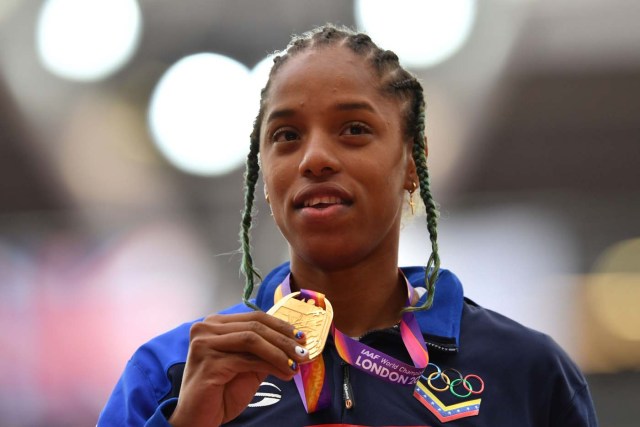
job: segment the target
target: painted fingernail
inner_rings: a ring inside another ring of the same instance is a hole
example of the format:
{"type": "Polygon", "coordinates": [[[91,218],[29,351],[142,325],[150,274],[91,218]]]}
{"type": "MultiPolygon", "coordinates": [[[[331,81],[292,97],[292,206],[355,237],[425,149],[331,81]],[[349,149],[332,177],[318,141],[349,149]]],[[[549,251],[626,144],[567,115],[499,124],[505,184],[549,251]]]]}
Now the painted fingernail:
{"type": "Polygon", "coordinates": [[[305,335],[306,334],[302,331],[297,329],[294,329],[293,334],[294,332],[294,337],[297,339],[302,339],[305,335]]]}
{"type": "Polygon", "coordinates": [[[290,359],[289,358],[288,363],[289,367],[294,371],[296,371],[298,366],[298,364],[294,361],[290,359]]]}
{"type": "Polygon", "coordinates": [[[308,350],[305,348],[300,346],[296,346],[295,349],[296,353],[301,356],[303,356],[303,357],[308,355],[308,350]]]}

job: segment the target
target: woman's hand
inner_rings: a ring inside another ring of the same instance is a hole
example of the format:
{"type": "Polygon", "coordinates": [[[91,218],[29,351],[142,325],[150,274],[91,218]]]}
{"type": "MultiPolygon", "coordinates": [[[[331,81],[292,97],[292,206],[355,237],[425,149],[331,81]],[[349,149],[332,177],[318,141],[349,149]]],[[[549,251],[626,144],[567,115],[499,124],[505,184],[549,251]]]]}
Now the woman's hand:
{"type": "Polygon", "coordinates": [[[191,326],[189,350],[178,403],[169,421],[174,427],[216,427],[237,417],[251,401],[260,384],[269,374],[284,380],[290,380],[298,371],[300,363],[308,360],[308,351],[304,349],[305,337],[297,331],[289,324],[263,312],[226,315],[213,315],[191,326]]]}

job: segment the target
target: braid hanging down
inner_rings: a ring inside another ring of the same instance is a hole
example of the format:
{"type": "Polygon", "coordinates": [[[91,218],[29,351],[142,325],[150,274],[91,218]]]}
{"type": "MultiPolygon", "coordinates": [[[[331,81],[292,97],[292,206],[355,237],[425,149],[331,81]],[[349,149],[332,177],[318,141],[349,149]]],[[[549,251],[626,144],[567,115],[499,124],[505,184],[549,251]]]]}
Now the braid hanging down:
{"type": "Polygon", "coordinates": [[[271,81],[283,64],[290,58],[303,51],[341,44],[351,49],[354,53],[367,58],[380,78],[383,92],[406,102],[405,121],[405,135],[413,139],[412,155],[415,162],[419,181],[420,195],[426,207],[426,219],[431,245],[431,253],[426,266],[425,284],[427,291],[426,301],[419,307],[406,307],[403,311],[416,311],[429,309],[433,303],[440,262],[437,240],[437,231],[438,211],[430,190],[430,179],[426,161],[425,146],[425,104],[422,84],[400,65],[397,55],[391,51],[380,49],[366,34],[357,33],[346,27],[339,27],[328,24],[293,38],[285,50],[275,58],[267,84],[261,92],[260,110],[255,120],[250,140],[250,149],[246,164],[244,191],[245,195],[240,234],[242,257],[241,271],[245,277],[243,301],[249,307],[259,310],[257,306],[250,301],[255,285],[256,276],[260,281],[260,276],[254,268],[250,244],[250,233],[256,185],[259,173],[258,157],[259,153],[260,130],[271,81]]]}

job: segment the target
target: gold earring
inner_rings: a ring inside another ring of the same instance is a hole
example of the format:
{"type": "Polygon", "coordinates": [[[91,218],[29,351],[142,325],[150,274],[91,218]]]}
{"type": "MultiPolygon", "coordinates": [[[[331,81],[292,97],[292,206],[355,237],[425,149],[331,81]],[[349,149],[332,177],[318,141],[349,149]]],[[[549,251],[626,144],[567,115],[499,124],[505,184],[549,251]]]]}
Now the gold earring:
{"type": "Polygon", "coordinates": [[[417,187],[417,186],[416,182],[412,182],[413,189],[409,190],[409,201],[408,201],[410,208],[411,212],[411,216],[415,214],[415,204],[413,200],[413,195],[417,187]]]}

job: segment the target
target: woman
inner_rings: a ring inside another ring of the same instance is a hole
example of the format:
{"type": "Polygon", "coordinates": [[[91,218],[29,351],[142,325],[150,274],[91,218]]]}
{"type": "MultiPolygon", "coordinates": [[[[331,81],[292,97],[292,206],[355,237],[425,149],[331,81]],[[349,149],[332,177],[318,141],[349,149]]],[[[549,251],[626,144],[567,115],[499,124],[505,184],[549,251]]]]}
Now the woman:
{"type": "Polygon", "coordinates": [[[424,130],[424,101],[421,84],[399,65],[397,55],[377,47],[368,36],[328,25],[293,39],[284,53],[276,57],[254,126],[247,165],[245,209],[242,222],[243,270],[247,279],[244,302],[217,315],[184,325],[145,344],[133,355],[97,425],[200,426],[436,426],[593,426],[597,425],[586,381],[572,362],[549,338],[463,299],[461,284],[449,271],[439,269],[435,207],[429,188],[424,130]],[[275,269],[262,282],[256,300],[250,300],[255,274],[249,250],[249,231],[258,171],[258,152],[267,196],[274,219],[290,247],[290,262],[275,269]],[[406,195],[413,210],[413,192],[418,189],[426,207],[431,253],[427,266],[398,269],[398,251],[401,216],[406,195]]]}

